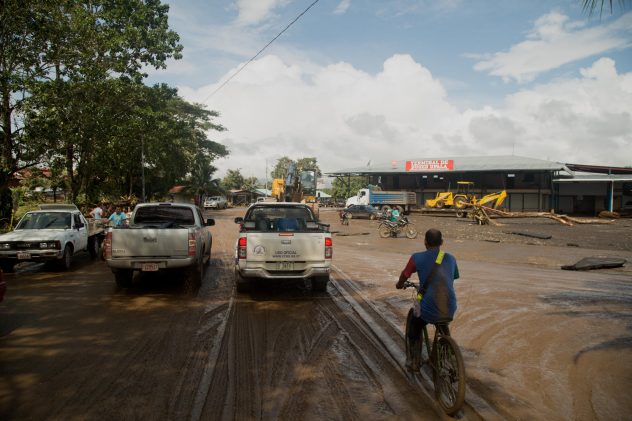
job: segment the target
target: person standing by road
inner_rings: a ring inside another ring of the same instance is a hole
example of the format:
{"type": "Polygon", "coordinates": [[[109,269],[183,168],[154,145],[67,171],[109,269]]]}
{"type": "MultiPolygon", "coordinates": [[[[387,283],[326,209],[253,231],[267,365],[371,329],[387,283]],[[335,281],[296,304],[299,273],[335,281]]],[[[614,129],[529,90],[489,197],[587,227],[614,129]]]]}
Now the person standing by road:
{"type": "MultiPolygon", "coordinates": [[[[459,272],[455,257],[439,249],[443,243],[441,230],[429,229],[425,234],[424,243],[427,251],[412,254],[406,266],[402,272],[396,285],[396,289],[402,289],[406,280],[416,272],[420,281],[419,291],[417,295],[419,302],[415,307],[414,317],[406,334],[412,343],[420,340],[423,327],[428,323],[434,324],[452,320],[457,308],[457,300],[453,284],[455,279],[459,279],[459,272]]],[[[411,371],[417,371],[420,367],[414,367],[409,354],[407,355],[406,368],[411,371]]]]}
{"type": "Polygon", "coordinates": [[[112,226],[120,226],[124,225],[125,221],[127,218],[121,207],[116,207],[115,212],[111,214],[109,218],[108,219],[110,222],[112,226]]]}
{"type": "Polygon", "coordinates": [[[103,216],[103,209],[97,204],[95,208],[94,208],[90,211],[89,215],[97,221],[101,220],[103,216]]]}

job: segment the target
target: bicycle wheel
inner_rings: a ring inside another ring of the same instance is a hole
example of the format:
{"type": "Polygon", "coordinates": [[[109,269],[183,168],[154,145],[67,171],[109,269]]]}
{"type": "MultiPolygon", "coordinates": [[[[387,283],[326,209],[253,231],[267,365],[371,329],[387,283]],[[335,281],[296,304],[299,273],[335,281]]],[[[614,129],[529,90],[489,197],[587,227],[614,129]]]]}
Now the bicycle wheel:
{"type": "Polygon", "coordinates": [[[433,370],[433,379],[435,390],[435,397],[442,408],[448,415],[453,415],[460,410],[464,402],[465,392],[465,370],[462,356],[457,344],[451,337],[440,335],[433,348],[432,364],[433,370]]]}
{"type": "Polygon", "coordinates": [[[421,347],[422,341],[420,340],[415,343],[409,340],[408,334],[414,313],[414,310],[411,308],[408,313],[406,321],[405,334],[406,353],[407,359],[407,363],[410,363],[410,368],[406,367],[408,371],[414,372],[418,372],[420,368],[421,364],[421,347]]]}

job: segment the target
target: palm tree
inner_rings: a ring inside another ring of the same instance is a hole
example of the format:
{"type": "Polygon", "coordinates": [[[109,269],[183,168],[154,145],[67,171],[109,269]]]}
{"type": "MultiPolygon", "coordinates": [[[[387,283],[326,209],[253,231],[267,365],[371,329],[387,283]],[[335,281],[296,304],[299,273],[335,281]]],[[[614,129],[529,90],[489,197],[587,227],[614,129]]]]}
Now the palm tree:
{"type": "MultiPolygon", "coordinates": [[[[596,9],[599,8],[599,13],[601,17],[604,7],[607,3],[610,9],[611,15],[613,11],[613,0],[582,0],[582,4],[584,12],[591,16],[596,9]]],[[[626,9],[626,3],[630,3],[632,0],[618,0],[619,5],[622,11],[626,9]]]]}

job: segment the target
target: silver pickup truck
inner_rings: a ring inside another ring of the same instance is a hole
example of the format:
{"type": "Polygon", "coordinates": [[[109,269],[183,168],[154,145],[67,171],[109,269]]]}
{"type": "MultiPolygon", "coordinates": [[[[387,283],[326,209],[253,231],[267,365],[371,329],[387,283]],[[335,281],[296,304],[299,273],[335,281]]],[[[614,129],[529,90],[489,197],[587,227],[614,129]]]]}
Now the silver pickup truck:
{"type": "Polygon", "coordinates": [[[178,203],[144,203],[136,206],[129,225],[110,229],[106,236],[104,244],[106,262],[113,272],[117,285],[121,287],[131,287],[134,271],[151,272],[172,269],[180,269],[185,273],[184,286],[187,292],[194,293],[200,287],[204,271],[204,265],[210,261],[212,242],[212,236],[209,227],[215,224],[213,219],[204,220],[202,213],[198,207],[192,204],[178,203]]]}
{"type": "Polygon", "coordinates": [[[325,291],[329,279],[333,248],[332,237],[328,230],[328,225],[319,223],[310,207],[304,204],[278,202],[262,202],[251,205],[247,210],[244,218],[240,217],[235,218],[235,222],[240,224],[240,233],[236,244],[235,257],[235,279],[237,290],[242,293],[250,289],[251,280],[259,278],[262,282],[268,279],[310,279],[313,291],[325,291]]]}

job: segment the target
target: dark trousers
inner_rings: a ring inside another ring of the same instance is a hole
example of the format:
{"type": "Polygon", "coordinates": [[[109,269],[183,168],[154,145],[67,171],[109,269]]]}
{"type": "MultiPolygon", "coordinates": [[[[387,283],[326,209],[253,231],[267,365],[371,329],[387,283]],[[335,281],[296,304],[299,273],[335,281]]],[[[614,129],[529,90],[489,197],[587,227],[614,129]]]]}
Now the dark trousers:
{"type": "Polygon", "coordinates": [[[423,327],[427,324],[422,318],[412,317],[411,322],[409,325],[408,332],[406,332],[408,338],[413,342],[417,341],[421,338],[422,332],[423,327]]]}

